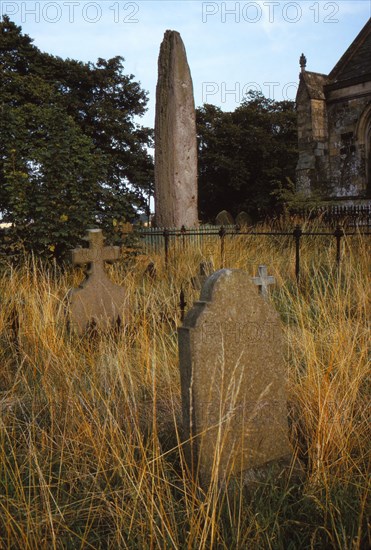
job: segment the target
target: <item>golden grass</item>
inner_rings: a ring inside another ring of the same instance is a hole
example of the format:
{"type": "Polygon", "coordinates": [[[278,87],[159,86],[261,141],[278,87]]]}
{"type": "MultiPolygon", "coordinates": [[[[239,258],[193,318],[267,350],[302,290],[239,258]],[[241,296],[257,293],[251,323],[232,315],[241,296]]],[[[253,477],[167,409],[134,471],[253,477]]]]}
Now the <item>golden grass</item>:
{"type": "Polygon", "coordinates": [[[176,329],[179,324],[179,292],[182,285],[189,308],[198,295],[189,280],[197,272],[200,260],[211,257],[216,268],[221,267],[218,239],[204,247],[179,244],[171,249],[169,266],[166,270],[163,257],[154,255],[158,277],[142,276],[149,257],[139,256],[121,265],[109,267],[111,278],[127,287],[133,306],[132,322],[118,335],[99,335],[91,341],[66,331],[64,302],[68,289],[79,284],[83,273],[43,266],[36,259],[29,259],[19,268],[4,267],[0,280],[0,410],[0,548],[44,549],[57,548],[320,548],[365,549],[371,541],[367,521],[370,463],[370,280],[370,237],[343,238],[341,270],[336,271],[334,239],[308,238],[302,240],[302,266],[300,286],[295,283],[292,238],[249,237],[227,238],[225,266],[246,269],[253,276],[259,264],[266,264],[278,282],[270,296],[282,319],[287,342],[288,384],[292,440],[305,466],[305,478],[300,486],[272,478],[251,496],[240,490],[225,493],[214,483],[206,493],[192,480],[184,456],[181,441],[181,411],[176,329]]]}

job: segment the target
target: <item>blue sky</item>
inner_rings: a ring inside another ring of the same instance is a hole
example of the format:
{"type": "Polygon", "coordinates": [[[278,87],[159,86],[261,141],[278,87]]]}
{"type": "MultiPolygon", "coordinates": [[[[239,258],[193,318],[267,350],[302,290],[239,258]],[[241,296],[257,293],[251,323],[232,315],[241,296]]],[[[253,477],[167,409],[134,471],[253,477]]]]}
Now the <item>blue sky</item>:
{"type": "Polygon", "coordinates": [[[193,79],[196,107],[207,101],[226,110],[235,110],[248,88],[259,89],[267,96],[277,100],[294,98],[298,81],[300,53],[304,52],[307,58],[307,70],[328,73],[351,43],[371,15],[371,0],[313,0],[285,1],[273,0],[209,2],[197,0],[138,0],[134,1],[102,0],[93,1],[65,0],[56,1],[0,0],[0,14],[6,13],[29,34],[40,49],[59,56],[94,62],[100,57],[107,58],[119,55],[125,57],[125,72],[133,74],[149,94],[149,109],[142,122],[151,127],[154,123],[155,95],[158,53],[165,29],[179,30],[184,42],[193,79]]]}

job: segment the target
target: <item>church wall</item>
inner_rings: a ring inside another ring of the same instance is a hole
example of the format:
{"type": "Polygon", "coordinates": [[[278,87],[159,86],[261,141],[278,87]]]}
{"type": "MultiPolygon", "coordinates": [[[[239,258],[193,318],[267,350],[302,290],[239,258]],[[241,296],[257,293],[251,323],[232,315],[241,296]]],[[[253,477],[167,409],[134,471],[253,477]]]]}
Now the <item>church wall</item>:
{"type": "Polygon", "coordinates": [[[367,105],[371,103],[371,82],[350,87],[329,91],[327,102],[328,124],[328,153],[330,172],[328,193],[330,197],[345,198],[366,198],[367,194],[366,155],[364,143],[359,143],[356,130],[359,120],[367,105]]]}
{"type": "Polygon", "coordinates": [[[296,171],[297,175],[297,191],[305,195],[309,195],[315,192],[322,194],[326,189],[329,172],[326,141],[327,141],[327,121],[325,100],[319,99],[310,99],[304,87],[297,97],[298,133],[299,158],[296,171]]]}
{"type": "Polygon", "coordinates": [[[297,191],[317,201],[339,201],[343,204],[371,204],[371,19],[368,19],[364,27],[328,75],[306,70],[307,59],[303,53],[300,57],[299,62],[301,69],[299,86],[296,100],[298,116],[298,143],[299,157],[297,167],[297,191]]]}

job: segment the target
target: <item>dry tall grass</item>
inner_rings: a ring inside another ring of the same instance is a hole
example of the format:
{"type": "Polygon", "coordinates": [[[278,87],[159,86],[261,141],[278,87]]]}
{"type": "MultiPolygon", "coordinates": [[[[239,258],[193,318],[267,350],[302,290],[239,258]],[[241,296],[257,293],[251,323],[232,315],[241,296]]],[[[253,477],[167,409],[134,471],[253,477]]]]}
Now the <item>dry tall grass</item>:
{"type": "Polygon", "coordinates": [[[81,280],[82,273],[43,267],[37,260],[29,259],[19,269],[3,268],[0,280],[0,396],[1,418],[0,441],[0,547],[19,549],[84,548],[293,548],[367,548],[371,541],[367,519],[370,448],[369,272],[369,236],[343,239],[343,259],[340,273],[334,268],[334,244],[317,238],[303,240],[301,286],[294,281],[294,259],[291,239],[240,237],[226,241],[226,266],[246,269],[252,276],[263,262],[278,281],[270,297],[282,317],[287,343],[291,438],[305,466],[305,478],[301,486],[271,478],[251,496],[241,490],[225,493],[214,484],[206,494],[190,477],[181,446],[180,386],[177,359],[177,327],[179,323],[179,289],[183,286],[189,307],[198,295],[189,282],[202,258],[212,256],[216,268],[220,263],[217,242],[202,250],[192,245],[172,251],[168,271],[161,258],[156,256],[157,278],[143,276],[146,258],[140,256],[110,269],[112,279],[126,286],[131,297],[133,314],[130,323],[119,335],[98,336],[90,340],[67,332],[64,317],[64,301],[67,291],[81,280]]]}

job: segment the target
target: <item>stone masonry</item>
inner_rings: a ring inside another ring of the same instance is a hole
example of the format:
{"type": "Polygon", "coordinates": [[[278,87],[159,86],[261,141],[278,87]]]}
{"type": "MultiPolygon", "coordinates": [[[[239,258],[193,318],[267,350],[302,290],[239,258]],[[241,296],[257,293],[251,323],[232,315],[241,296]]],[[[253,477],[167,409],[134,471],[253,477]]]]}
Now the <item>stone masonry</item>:
{"type": "Polygon", "coordinates": [[[344,204],[368,204],[371,195],[371,20],[370,19],[329,75],[306,71],[306,59],[303,53],[300,59],[301,70],[299,87],[296,100],[298,119],[298,136],[299,158],[297,166],[297,191],[308,197],[312,196],[321,200],[337,200],[344,204]]]}

